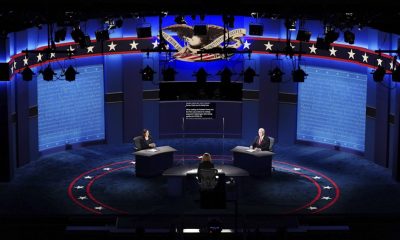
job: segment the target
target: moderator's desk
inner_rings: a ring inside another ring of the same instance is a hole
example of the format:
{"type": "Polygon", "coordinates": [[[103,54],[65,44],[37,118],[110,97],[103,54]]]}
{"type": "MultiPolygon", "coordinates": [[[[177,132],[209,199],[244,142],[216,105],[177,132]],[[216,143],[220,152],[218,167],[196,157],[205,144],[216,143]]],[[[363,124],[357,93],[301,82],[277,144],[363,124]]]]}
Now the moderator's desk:
{"type": "MultiPolygon", "coordinates": [[[[168,185],[168,196],[181,196],[183,192],[184,181],[187,176],[191,176],[195,177],[197,174],[197,165],[182,165],[167,169],[162,175],[167,177],[168,185]]],[[[249,176],[249,174],[246,170],[230,165],[215,165],[215,168],[218,169],[219,174],[225,174],[226,177],[234,177],[237,185],[238,184],[239,186],[240,178],[249,176]]]]}
{"type": "Polygon", "coordinates": [[[237,146],[231,150],[233,153],[233,165],[244,169],[248,171],[251,176],[270,176],[272,167],[272,157],[275,153],[268,151],[254,151],[250,152],[248,147],[241,146],[237,146]]]}
{"type": "Polygon", "coordinates": [[[162,146],[154,149],[148,149],[142,150],[135,152],[136,164],[135,163],[136,169],[136,176],[142,177],[157,176],[162,174],[166,169],[170,168],[173,164],[173,153],[177,150],[169,146],[162,146]]]}

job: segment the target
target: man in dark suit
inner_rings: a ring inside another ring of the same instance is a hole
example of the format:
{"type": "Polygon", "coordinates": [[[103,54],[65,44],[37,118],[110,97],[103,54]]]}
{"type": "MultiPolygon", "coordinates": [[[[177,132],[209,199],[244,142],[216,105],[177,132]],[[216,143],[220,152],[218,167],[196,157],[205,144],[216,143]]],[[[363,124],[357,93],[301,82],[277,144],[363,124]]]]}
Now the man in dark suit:
{"type": "Polygon", "coordinates": [[[268,136],[265,136],[265,130],[262,128],[261,127],[258,131],[258,135],[255,139],[251,146],[252,150],[253,149],[264,151],[269,151],[270,145],[270,141],[268,136]]]}

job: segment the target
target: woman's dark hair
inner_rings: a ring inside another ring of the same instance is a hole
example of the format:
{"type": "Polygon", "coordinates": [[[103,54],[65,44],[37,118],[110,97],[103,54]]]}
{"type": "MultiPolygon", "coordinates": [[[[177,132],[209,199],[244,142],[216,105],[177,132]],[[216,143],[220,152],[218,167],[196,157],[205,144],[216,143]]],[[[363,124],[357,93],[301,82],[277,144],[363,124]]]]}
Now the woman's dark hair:
{"type": "Polygon", "coordinates": [[[142,136],[145,137],[146,132],[150,130],[146,129],[143,129],[142,136]]]}

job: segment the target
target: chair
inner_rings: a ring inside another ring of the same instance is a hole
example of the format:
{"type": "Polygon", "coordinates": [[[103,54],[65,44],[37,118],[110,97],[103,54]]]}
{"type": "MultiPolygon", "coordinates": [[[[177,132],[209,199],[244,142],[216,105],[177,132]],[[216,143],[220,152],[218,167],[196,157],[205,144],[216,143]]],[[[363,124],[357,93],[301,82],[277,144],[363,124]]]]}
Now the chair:
{"type": "Polygon", "coordinates": [[[133,138],[134,146],[134,148],[135,152],[141,150],[141,142],[142,136],[137,136],[133,138]]]}
{"type": "Polygon", "coordinates": [[[205,191],[212,190],[216,187],[218,183],[218,179],[217,174],[218,176],[218,171],[219,170],[211,168],[213,169],[199,169],[198,176],[199,177],[198,182],[199,186],[201,191],[205,191]]]}
{"type": "Polygon", "coordinates": [[[226,204],[225,179],[224,174],[218,175],[218,169],[200,169],[198,172],[198,183],[200,190],[200,204],[201,208],[210,209],[219,209],[226,208],[226,204]]]}
{"type": "Polygon", "coordinates": [[[275,139],[272,137],[268,137],[270,141],[269,151],[273,152],[273,148],[275,139]]]}

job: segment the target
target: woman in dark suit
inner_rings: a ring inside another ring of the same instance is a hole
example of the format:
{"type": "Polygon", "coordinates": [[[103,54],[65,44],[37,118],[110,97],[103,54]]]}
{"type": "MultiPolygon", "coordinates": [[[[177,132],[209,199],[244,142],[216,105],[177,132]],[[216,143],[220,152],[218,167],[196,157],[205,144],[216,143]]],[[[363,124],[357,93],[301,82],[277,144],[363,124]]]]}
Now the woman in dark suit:
{"type": "Polygon", "coordinates": [[[156,147],[156,146],[151,137],[150,134],[149,130],[145,129],[143,131],[142,138],[140,140],[141,149],[147,149],[156,147]]]}
{"type": "Polygon", "coordinates": [[[257,150],[265,151],[269,151],[270,143],[269,137],[267,136],[265,136],[265,130],[262,128],[261,127],[258,131],[258,135],[255,139],[250,148],[257,150]]]}
{"type": "Polygon", "coordinates": [[[208,153],[204,153],[202,157],[202,159],[198,167],[198,172],[201,169],[209,169],[214,168],[214,164],[211,161],[211,155],[208,153]]]}

